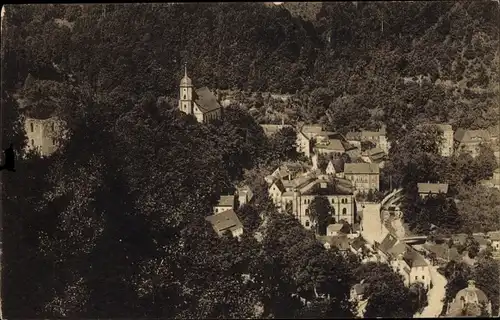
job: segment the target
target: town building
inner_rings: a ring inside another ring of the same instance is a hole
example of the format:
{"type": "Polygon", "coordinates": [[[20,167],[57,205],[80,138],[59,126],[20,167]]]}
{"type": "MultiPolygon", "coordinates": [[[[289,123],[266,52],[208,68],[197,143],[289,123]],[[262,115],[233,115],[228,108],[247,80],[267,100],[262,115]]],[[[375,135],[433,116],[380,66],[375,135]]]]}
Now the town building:
{"type": "Polygon", "coordinates": [[[476,287],[474,280],[468,280],[468,286],[458,292],[452,302],[448,304],[447,311],[447,317],[470,316],[477,317],[481,315],[481,309],[484,305],[485,310],[491,315],[492,309],[491,301],[490,301],[485,293],[480,289],[476,287]]]}
{"type": "Polygon", "coordinates": [[[335,224],[331,224],[327,226],[327,231],[326,235],[329,236],[337,236],[341,234],[344,234],[343,230],[345,230],[345,228],[344,224],[337,223],[335,224]]]}
{"type": "Polygon", "coordinates": [[[245,205],[249,203],[253,198],[253,193],[249,186],[245,185],[241,187],[238,187],[237,189],[237,193],[239,206],[245,205]]]}
{"type": "Polygon", "coordinates": [[[240,237],[243,233],[243,226],[239,219],[234,210],[231,209],[206,217],[206,219],[212,226],[215,231],[219,237],[225,234],[224,233],[229,231],[233,237],[240,237]]]}
{"type": "Polygon", "coordinates": [[[222,195],[219,200],[216,206],[213,207],[213,213],[216,214],[230,210],[235,209],[235,205],[236,199],[234,195],[222,195]]]}
{"type": "Polygon", "coordinates": [[[386,153],[380,148],[376,147],[365,151],[361,153],[361,158],[364,162],[369,163],[375,163],[379,165],[379,168],[383,168],[384,162],[385,161],[387,156],[386,153]]]}
{"type": "Polygon", "coordinates": [[[389,152],[390,144],[386,136],[386,130],[385,126],[381,126],[383,127],[377,131],[369,131],[365,130],[358,132],[348,132],[345,137],[348,142],[352,145],[356,146],[357,148],[361,149],[361,143],[368,141],[373,143],[377,147],[383,150],[387,155],[389,152]]]}
{"type": "Polygon", "coordinates": [[[491,141],[491,137],[488,131],[483,129],[477,130],[471,130],[459,128],[454,134],[455,146],[455,150],[458,152],[463,152],[468,153],[474,158],[479,155],[480,147],[481,144],[489,145],[491,141]]]}
{"type": "Polygon", "coordinates": [[[344,166],[344,175],[346,179],[351,181],[356,191],[361,191],[368,192],[370,189],[374,191],[379,189],[379,180],[380,170],[378,164],[370,163],[346,163],[344,166]]]}
{"type": "Polygon", "coordinates": [[[487,235],[489,242],[494,250],[496,251],[500,251],[500,231],[491,231],[493,232],[488,232],[487,235]]]}
{"type": "Polygon", "coordinates": [[[448,192],[448,187],[449,187],[447,183],[418,183],[417,186],[419,196],[423,199],[427,197],[436,195],[441,194],[445,194],[445,196],[448,192]]]}
{"type": "Polygon", "coordinates": [[[410,246],[400,241],[393,235],[389,233],[379,245],[376,241],[374,247],[378,254],[380,261],[388,263],[397,272],[402,275],[405,286],[420,282],[427,288],[430,288],[431,282],[431,278],[429,266],[423,257],[415,250],[410,246]]]}
{"type": "Polygon", "coordinates": [[[42,156],[48,156],[57,150],[61,143],[61,139],[65,138],[66,132],[64,123],[56,117],[52,117],[45,119],[38,119],[27,117],[24,120],[24,127],[28,142],[26,146],[26,151],[30,150],[34,150],[42,156]]]}
{"type": "Polygon", "coordinates": [[[352,225],[355,223],[355,201],[351,190],[343,190],[335,184],[333,179],[326,179],[326,175],[319,178],[317,172],[312,172],[306,175],[292,178],[293,179],[279,179],[273,182],[269,189],[269,195],[275,205],[280,211],[289,212],[297,218],[305,228],[309,229],[313,227],[310,216],[309,204],[318,196],[322,196],[326,198],[330,204],[332,212],[332,216],[336,222],[344,221],[352,225]]]}
{"type": "Polygon", "coordinates": [[[445,157],[449,157],[453,154],[454,144],[454,132],[451,125],[447,124],[424,124],[424,126],[433,126],[437,127],[440,131],[442,140],[440,145],[440,149],[439,149],[441,156],[445,157]]]}
{"type": "Polygon", "coordinates": [[[181,80],[179,88],[180,92],[178,107],[180,111],[194,116],[199,123],[206,123],[222,118],[222,107],[215,96],[206,86],[195,90],[192,81],[187,74],[187,70],[186,67],[184,76],[181,80]]]}

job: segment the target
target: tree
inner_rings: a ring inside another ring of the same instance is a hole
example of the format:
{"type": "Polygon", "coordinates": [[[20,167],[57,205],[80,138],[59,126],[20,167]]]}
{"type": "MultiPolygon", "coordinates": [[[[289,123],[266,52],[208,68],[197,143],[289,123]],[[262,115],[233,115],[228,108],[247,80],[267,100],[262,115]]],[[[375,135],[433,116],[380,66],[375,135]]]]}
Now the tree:
{"type": "Polygon", "coordinates": [[[492,315],[498,314],[500,298],[500,289],[498,285],[497,280],[500,276],[500,268],[498,262],[493,259],[489,258],[483,258],[479,259],[473,271],[473,277],[476,283],[476,286],[485,292],[485,293],[492,304],[492,315]]]}
{"type": "Polygon", "coordinates": [[[475,258],[478,254],[480,250],[479,244],[474,238],[472,234],[468,234],[465,244],[466,249],[470,258],[475,258]]]}
{"type": "Polygon", "coordinates": [[[284,127],[274,134],[271,138],[270,144],[271,152],[271,157],[284,161],[285,160],[296,160],[298,155],[296,148],[296,133],[294,128],[290,127],[284,127]]]}
{"type": "Polygon", "coordinates": [[[471,276],[471,270],[469,266],[463,262],[449,261],[444,269],[444,275],[447,280],[445,300],[445,303],[448,304],[453,300],[458,292],[467,286],[471,276]]]}
{"type": "Polygon", "coordinates": [[[316,196],[309,205],[309,216],[311,219],[312,223],[316,225],[316,231],[320,234],[325,235],[328,221],[328,218],[331,217],[331,206],[327,198],[322,196],[316,196]]]}
{"type": "Polygon", "coordinates": [[[363,298],[368,300],[364,316],[367,317],[411,317],[415,312],[415,307],[410,296],[410,290],[405,287],[401,275],[394,273],[389,266],[385,264],[370,262],[362,265],[357,271],[357,278],[363,280],[367,286],[365,290],[363,298]],[[386,301],[392,301],[392,304],[387,304],[386,301]]]}
{"type": "Polygon", "coordinates": [[[479,155],[476,157],[475,161],[480,169],[480,171],[478,179],[487,179],[492,177],[494,171],[498,166],[493,150],[490,146],[486,145],[480,145],[479,150],[479,155]]]}

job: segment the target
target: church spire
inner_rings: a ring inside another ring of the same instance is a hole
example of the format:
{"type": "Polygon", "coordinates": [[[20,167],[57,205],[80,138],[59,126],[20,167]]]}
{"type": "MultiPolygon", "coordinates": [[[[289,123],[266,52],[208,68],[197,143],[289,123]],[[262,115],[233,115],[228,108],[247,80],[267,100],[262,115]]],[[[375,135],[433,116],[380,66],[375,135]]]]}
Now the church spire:
{"type": "Polygon", "coordinates": [[[187,62],[185,62],[184,65],[185,76],[187,79],[187,62]]]}

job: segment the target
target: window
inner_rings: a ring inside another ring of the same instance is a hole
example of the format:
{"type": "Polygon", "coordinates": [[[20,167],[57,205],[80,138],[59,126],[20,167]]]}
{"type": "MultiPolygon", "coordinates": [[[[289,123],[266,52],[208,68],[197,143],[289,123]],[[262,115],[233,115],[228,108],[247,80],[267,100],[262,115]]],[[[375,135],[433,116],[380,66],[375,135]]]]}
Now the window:
{"type": "Polygon", "coordinates": [[[215,212],[216,213],[218,213],[218,209],[216,207],[215,212]]]}
{"type": "Polygon", "coordinates": [[[331,200],[332,205],[333,204],[335,203],[334,198],[331,199],[331,200]]]}
{"type": "Polygon", "coordinates": [[[56,145],[56,139],[54,138],[52,138],[52,144],[55,145],[56,145]]]}
{"type": "Polygon", "coordinates": [[[310,222],[308,221],[305,222],[306,227],[309,227],[310,226],[310,222]]]}
{"type": "Polygon", "coordinates": [[[415,280],[418,280],[418,276],[415,276],[415,280]]]}
{"type": "Polygon", "coordinates": [[[305,209],[305,214],[308,215],[309,213],[309,209],[305,209]]]}
{"type": "Polygon", "coordinates": [[[31,143],[31,145],[34,146],[34,140],[32,138],[31,143]]]}
{"type": "Polygon", "coordinates": [[[34,127],[33,123],[30,123],[30,126],[31,132],[34,132],[34,127]]]}
{"type": "Polygon", "coordinates": [[[304,204],[308,203],[307,202],[306,198],[305,200],[304,198],[304,204]]]}
{"type": "Polygon", "coordinates": [[[422,280],[425,280],[425,276],[423,274],[422,276],[422,280]]]}
{"type": "Polygon", "coordinates": [[[347,209],[345,208],[342,209],[342,214],[345,215],[347,214],[347,209]]]}
{"type": "Polygon", "coordinates": [[[55,126],[53,122],[51,125],[52,132],[53,131],[55,131],[55,126]]]}
{"type": "Polygon", "coordinates": [[[183,97],[184,101],[186,99],[186,95],[184,93],[183,97]]]}

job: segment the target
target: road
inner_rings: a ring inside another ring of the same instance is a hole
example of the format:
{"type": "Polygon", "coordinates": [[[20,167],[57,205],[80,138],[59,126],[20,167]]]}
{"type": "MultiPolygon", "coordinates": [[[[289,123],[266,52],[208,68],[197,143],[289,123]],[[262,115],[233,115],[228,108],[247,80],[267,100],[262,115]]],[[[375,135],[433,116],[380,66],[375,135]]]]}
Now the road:
{"type": "Polygon", "coordinates": [[[387,234],[388,230],[382,224],[380,215],[380,211],[381,205],[376,203],[365,203],[364,205],[362,223],[362,229],[361,233],[364,239],[369,243],[373,245],[375,241],[380,243],[387,234]]]}
{"type": "Polygon", "coordinates": [[[443,306],[443,300],[445,296],[446,290],[447,279],[438,272],[436,267],[432,265],[428,259],[425,259],[429,266],[431,275],[431,279],[433,284],[433,288],[429,290],[428,295],[428,306],[424,308],[421,314],[418,314],[413,317],[418,318],[429,318],[438,317],[441,313],[443,306]]]}

